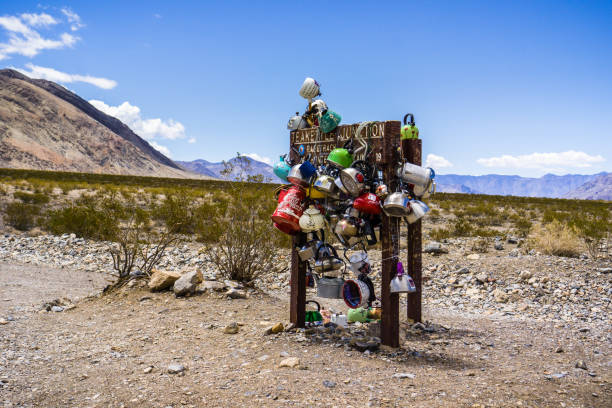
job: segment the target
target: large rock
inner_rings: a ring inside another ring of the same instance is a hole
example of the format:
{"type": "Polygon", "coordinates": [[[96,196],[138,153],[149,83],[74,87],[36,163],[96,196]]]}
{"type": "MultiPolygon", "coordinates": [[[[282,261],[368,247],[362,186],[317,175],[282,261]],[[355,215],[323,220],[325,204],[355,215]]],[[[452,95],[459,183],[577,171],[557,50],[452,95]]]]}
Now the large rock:
{"type": "Polygon", "coordinates": [[[183,296],[195,293],[198,284],[199,284],[203,281],[203,277],[201,271],[195,270],[196,271],[189,272],[183,275],[177,280],[174,283],[173,289],[176,296],[183,296]]]}
{"type": "Polygon", "coordinates": [[[181,276],[178,272],[170,271],[154,270],[149,281],[148,287],[152,291],[160,291],[168,289],[172,287],[172,286],[181,276]]]}

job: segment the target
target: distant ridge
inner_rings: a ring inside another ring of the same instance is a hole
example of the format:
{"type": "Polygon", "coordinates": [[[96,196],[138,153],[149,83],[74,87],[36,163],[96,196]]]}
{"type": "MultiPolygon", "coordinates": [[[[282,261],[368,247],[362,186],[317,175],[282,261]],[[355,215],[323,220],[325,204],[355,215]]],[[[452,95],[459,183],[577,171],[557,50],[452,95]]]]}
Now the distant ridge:
{"type": "MultiPolygon", "coordinates": [[[[222,162],[211,162],[201,159],[190,161],[179,161],[175,162],[187,170],[211,177],[220,178],[225,178],[221,173],[225,167],[222,162]]],[[[273,167],[267,164],[248,157],[250,164],[250,168],[249,175],[261,175],[270,182],[275,183],[281,183],[281,181],[273,172],[273,167]]],[[[233,179],[237,174],[237,170],[228,178],[233,179]]],[[[228,161],[233,162],[237,159],[233,158],[228,161]]]]}

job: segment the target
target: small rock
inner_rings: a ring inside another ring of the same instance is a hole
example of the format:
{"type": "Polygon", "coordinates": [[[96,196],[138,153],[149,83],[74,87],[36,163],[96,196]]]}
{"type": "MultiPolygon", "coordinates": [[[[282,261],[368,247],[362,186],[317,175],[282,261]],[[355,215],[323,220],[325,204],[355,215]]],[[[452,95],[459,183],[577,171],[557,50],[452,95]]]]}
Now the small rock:
{"type": "Polygon", "coordinates": [[[284,327],[283,323],[280,322],[265,330],[264,335],[267,335],[280,333],[284,331],[284,327]]]}
{"type": "Polygon", "coordinates": [[[567,374],[567,372],[564,372],[560,373],[556,373],[552,374],[552,377],[558,379],[565,377],[567,374]]]}
{"type": "Polygon", "coordinates": [[[237,334],[239,330],[238,324],[234,322],[225,327],[224,329],[224,333],[227,334],[237,334]]]}
{"type": "Polygon", "coordinates": [[[392,375],[392,378],[402,379],[406,379],[406,378],[410,379],[414,379],[415,377],[415,375],[410,373],[397,373],[392,375]]]}
{"type": "Polygon", "coordinates": [[[288,357],[289,355],[289,353],[285,351],[283,351],[279,353],[279,356],[282,357],[288,357]]]}
{"type": "Polygon", "coordinates": [[[499,242],[495,242],[494,247],[495,250],[503,250],[504,248],[503,243],[499,242]]]}
{"type": "Polygon", "coordinates": [[[478,260],[480,259],[480,255],[478,254],[470,254],[465,257],[469,260],[478,260]]]}
{"type": "Polygon", "coordinates": [[[324,380],[323,383],[324,386],[328,388],[332,388],[336,387],[336,383],[332,381],[326,380],[324,380]]]}
{"type": "Polygon", "coordinates": [[[485,283],[488,281],[488,275],[485,273],[481,273],[477,275],[475,277],[477,281],[484,284],[485,283]]]}
{"type": "Polygon", "coordinates": [[[64,311],[64,307],[60,306],[52,306],[51,309],[52,312],[62,312],[64,311]]]}
{"type": "Polygon", "coordinates": [[[196,271],[189,272],[183,275],[178,279],[174,282],[173,291],[177,297],[195,293],[198,284],[202,282],[203,278],[201,270],[194,270],[196,271]]]}
{"type": "Polygon", "coordinates": [[[588,370],[588,368],[584,360],[578,360],[575,365],[575,368],[578,368],[584,370],[588,370]]]}
{"type": "Polygon", "coordinates": [[[514,248],[516,249],[511,250],[508,255],[508,256],[513,257],[518,257],[520,253],[519,249],[518,248],[514,248]]]}
{"type": "Polygon", "coordinates": [[[226,297],[233,299],[245,299],[248,297],[246,292],[238,289],[230,288],[226,293],[226,297]]]}
{"type": "Polygon", "coordinates": [[[528,281],[531,277],[532,279],[532,274],[531,272],[527,270],[524,270],[519,273],[519,277],[521,281],[528,281]]]}
{"type": "Polygon", "coordinates": [[[518,243],[518,239],[515,237],[510,236],[509,238],[508,236],[507,242],[510,244],[516,244],[518,243]]]}
{"type": "Polygon", "coordinates": [[[262,362],[268,359],[269,357],[269,355],[263,355],[257,358],[258,361],[262,362]]]}
{"type": "Polygon", "coordinates": [[[182,276],[177,272],[171,271],[153,270],[148,286],[151,291],[160,291],[168,289],[172,287],[172,285],[182,276]]]}
{"type": "Polygon", "coordinates": [[[8,320],[4,319],[5,318],[0,318],[0,325],[5,325],[9,323],[8,320]]]}
{"type": "Polygon", "coordinates": [[[564,349],[560,346],[559,346],[555,349],[555,353],[563,353],[564,351],[564,349]]]}
{"type": "Polygon", "coordinates": [[[143,371],[143,373],[148,374],[152,372],[153,368],[153,366],[150,366],[146,367],[143,371]]]}
{"type": "Polygon", "coordinates": [[[453,274],[465,274],[469,273],[469,269],[470,268],[464,267],[453,272],[453,274]]]}
{"type": "Polygon", "coordinates": [[[181,364],[170,364],[167,369],[168,373],[173,374],[177,374],[182,372],[185,371],[185,367],[181,364]]]}
{"type": "Polygon", "coordinates": [[[434,241],[433,241],[429,243],[423,248],[423,252],[426,253],[441,254],[445,254],[449,252],[445,247],[443,247],[441,243],[434,241]]]}
{"type": "Polygon", "coordinates": [[[579,332],[585,333],[589,331],[591,329],[584,327],[586,328],[583,328],[579,329],[579,332]]]}
{"type": "Polygon", "coordinates": [[[296,357],[290,357],[284,359],[280,362],[279,367],[285,367],[294,368],[300,365],[300,359],[296,357]]]}
{"type": "Polygon", "coordinates": [[[199,285],[198,289],[201,291],[215,291],[219,292],[224,290],[228,286],[224,283],[216,281],[206,280],[199,285]]]}
{"type": "Polygon", "coordinates": [[[495,289],[492,293],[494,298],[497,303],[506,303],[508,300],[508,295],[502,290],[498,288],[499,289],[495,289]]]}
{"type": "Polygon", "coordinates": [[[608,267],[606,268],[600,268],[597,270],[601,273],[607,274],[612,273],[612,267],[608,267]]]}

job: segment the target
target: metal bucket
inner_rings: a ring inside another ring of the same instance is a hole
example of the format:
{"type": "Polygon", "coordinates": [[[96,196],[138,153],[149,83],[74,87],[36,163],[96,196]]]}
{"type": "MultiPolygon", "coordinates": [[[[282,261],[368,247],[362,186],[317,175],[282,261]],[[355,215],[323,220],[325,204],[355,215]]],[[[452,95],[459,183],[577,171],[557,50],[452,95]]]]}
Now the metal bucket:
{"type": "Polygon", "coordinates": [[[322,277],[317,280],[317,296],[324,298],[337,299],[342,299],[342,288],[344,284],[344,280],[340,278],[332,278],[322,277]]]}

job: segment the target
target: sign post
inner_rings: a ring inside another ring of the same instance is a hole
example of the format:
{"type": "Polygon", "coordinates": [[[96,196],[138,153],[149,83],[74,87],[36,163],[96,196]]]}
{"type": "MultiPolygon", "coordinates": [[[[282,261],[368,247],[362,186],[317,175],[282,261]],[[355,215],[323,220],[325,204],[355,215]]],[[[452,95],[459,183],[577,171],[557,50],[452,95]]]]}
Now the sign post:
{"type": "MultiPolygon", "coordinates": [[[[380,230],[380,238],[382,254],[382,277],[381,300],[382,305],[381,338],[383,344],[392,347],[399,347],[399,295],[390,293],[390,283],[396,272],[400,246],[399,229],[399,219],[383,215],[380,230]]],[[[360,135],[370,147],[372,154],[367,159],[383,172],[383,179],[390,192],[396,191],[397,183],[395,171],[400,159],[400,121],[386,121],[384,122],[375,122],[368,126],[367,134],[360,135]]],[[[337,147],[342,147],[346,141],[354,137],[359,124],[338,126],[333,132],[325,134],[320,133],[319,128],[302,129],[290,132],[290,152],[292,160],[298,159],[295,152],[302,144],[305,155],[311,154],[311,161],[315,163],[324,163],[330,151],[337,147]]],[[[304,327],[306,291],[305,272],[305,263],[301,262],[297,254],[296,246],[300,244],[301,234],[293,238],[291,278],[290,320],[297,327],[304,327]]],[[[418,246],[415,239],[409,241],[409,245],[414,244],[413,251],[409,253],[408,265],[411,276],[415,277],[415,283],[419,291],[408,299],[410,304],[412,298],[418,298],[419,312],[420,316],[420,244],[420,227],[412,232],[418,235],[418,246]],[[411,262],[411,256],[418,256],[418,263],[411,262]],[[418,280],[413,274],[418,266],[418,280]]],[[[365,150],[356,146],[359,151],[353,159],[359,160],[364,158],[365,150]]],[[[420,164],[420,140],[418,140],[418,164],[420,164]]],[[[410,159],[414,156],[403,156],[410,159]]],[[[411,312],[414,308],[408,307],[411,312]]]]}

